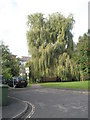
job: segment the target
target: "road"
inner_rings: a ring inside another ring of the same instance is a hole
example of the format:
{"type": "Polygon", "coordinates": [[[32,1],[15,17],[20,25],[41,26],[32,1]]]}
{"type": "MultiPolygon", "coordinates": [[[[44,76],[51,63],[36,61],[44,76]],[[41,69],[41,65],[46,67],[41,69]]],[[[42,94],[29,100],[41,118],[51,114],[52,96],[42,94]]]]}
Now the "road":
{"type": "Polygon", "coordinates": [[[76,92],[69,90],[63,90],[57,89],[45,88],[41,87],[38,83],[37,85],[32,85],[32,87],[30,88],[22,88],[10,89],[8,95],[9,93],[9,97],[10,96],[18,98],[22,100],[31,102],[35,107],[35,111],[33,115],[32,114],[32,118],[88,118],[88,95],[87,93],[83,93],[76,91],[76,92]]]}

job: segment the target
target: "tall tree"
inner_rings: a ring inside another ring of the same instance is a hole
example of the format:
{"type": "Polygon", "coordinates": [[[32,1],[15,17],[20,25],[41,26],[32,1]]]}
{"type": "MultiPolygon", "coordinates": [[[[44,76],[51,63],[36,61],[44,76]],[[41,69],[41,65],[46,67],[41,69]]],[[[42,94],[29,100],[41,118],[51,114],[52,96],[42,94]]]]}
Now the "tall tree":
{"type": "Polygon", "coordinates": [[[32,62],[33,66],[32,71],[34,71],[34,75],[37,79],[38,78],[42,76],[46,77],[49,76],[56,76],[57,74],[56,70],[55,72],[55,66],[56,68],[59,64],[59,62],[58,60],[61,55],[63,55],[64,52],[67,52],[70,57],[72,55],[71,51],[73,51],[73,36],[71,31],[73,27],[74,21],[73,17],[74,16],[70,15],[66,18],[64,16],[57,12],[50,15],[46,18],[45,18],[43,14],[39,13],[38,13],[31,15],[28,16],[28,23],[27,21],[28,28],[27,35],[27,39],[29,50],[29,51],[32,55],[32,62]]]}
{"type": "Polygon", "coordinates": [[[78,42],[76,46],[76,48],[74,54],[74,58],[79,70],[80,74],[80,79],[83,80],[88,79],[88,57],[87,53],[88,47],[88,35],[85,33],[84,35],[79,37],[78,42]]]}
{"type": "Polygon", "coordinates": [[[2,50],[2,57],[1,61],[2,65],[2,74],[6,80],[10,79],[12,77],[20,75],[19,74],[19,62],[18,58],[15,58],[11,53],[7,45],[6,47],[2,42],[0,45],[0,47],[2,50]]]}

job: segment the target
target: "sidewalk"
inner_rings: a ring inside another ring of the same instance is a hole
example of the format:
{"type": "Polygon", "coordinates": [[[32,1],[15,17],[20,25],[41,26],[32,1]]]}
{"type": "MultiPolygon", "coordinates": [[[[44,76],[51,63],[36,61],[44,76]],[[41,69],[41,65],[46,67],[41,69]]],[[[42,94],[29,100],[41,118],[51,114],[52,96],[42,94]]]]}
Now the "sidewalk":
{"type": "Polygon", "coordinates": [[[8,105],[7,106],[3,106],[2,109],[2,118],[12,118],[17,115],[21,113],[25,110],[26,105],[27,104],[23,102],[13,98],[8,97],[8,105]]]}

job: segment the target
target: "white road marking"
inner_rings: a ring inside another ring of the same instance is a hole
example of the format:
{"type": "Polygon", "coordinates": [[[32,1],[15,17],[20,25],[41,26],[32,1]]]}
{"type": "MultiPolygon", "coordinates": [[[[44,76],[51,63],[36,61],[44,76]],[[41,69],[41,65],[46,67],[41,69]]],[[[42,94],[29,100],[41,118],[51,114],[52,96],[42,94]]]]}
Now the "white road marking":
{"type": "Polygon", "coordinates": [[[27,101],[26,101],[31,107],[32,105],[32,109],[28,116],[23,120],[26,120],[28,118],[32,118],[30,117],[34,114],[35,110],[35,106],[31,103],[27,101]]]}
{"type": "MultiPolygon", "coordinates": [[[[35,110],[35,106],[31,103],[27,101],[24,101],[18,98],[9,96],[8,97],[18,100],[22,102],[28,103],[32,108],[31,112],[29,114],[24,120],[28,119],[26,118],[32,118],[30,117],[34,114],[35,110]]],[[[27,103],[26,106],[24,110],[20,113],[13,117],[12,119],[17,117],[21,115],[25,110],[26,112],[27,107],[27,103]]]]}

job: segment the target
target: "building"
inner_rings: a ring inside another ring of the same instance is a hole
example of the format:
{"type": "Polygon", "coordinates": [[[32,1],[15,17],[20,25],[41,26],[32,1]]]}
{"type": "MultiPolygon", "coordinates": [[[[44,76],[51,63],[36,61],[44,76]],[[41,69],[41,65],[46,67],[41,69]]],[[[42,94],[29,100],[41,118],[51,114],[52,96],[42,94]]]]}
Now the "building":
{"type": "Polygon", "coordinates": [[[25,66],[26,62],[30,60],[30,57],[25,56],[21,56],[23,57],[19,58],[21,64],[20,69],[20,76],[25,76],[27,73],[27,77],[29,73],[29,70],[28,72],[29,68],[25,68],[25,66]]]}
{"type": "Polygon", "coordinates": [[[30,60],[30,57],[22,56],[20,59],[20,63],[25,66],[26,62],[30,60]]]}

